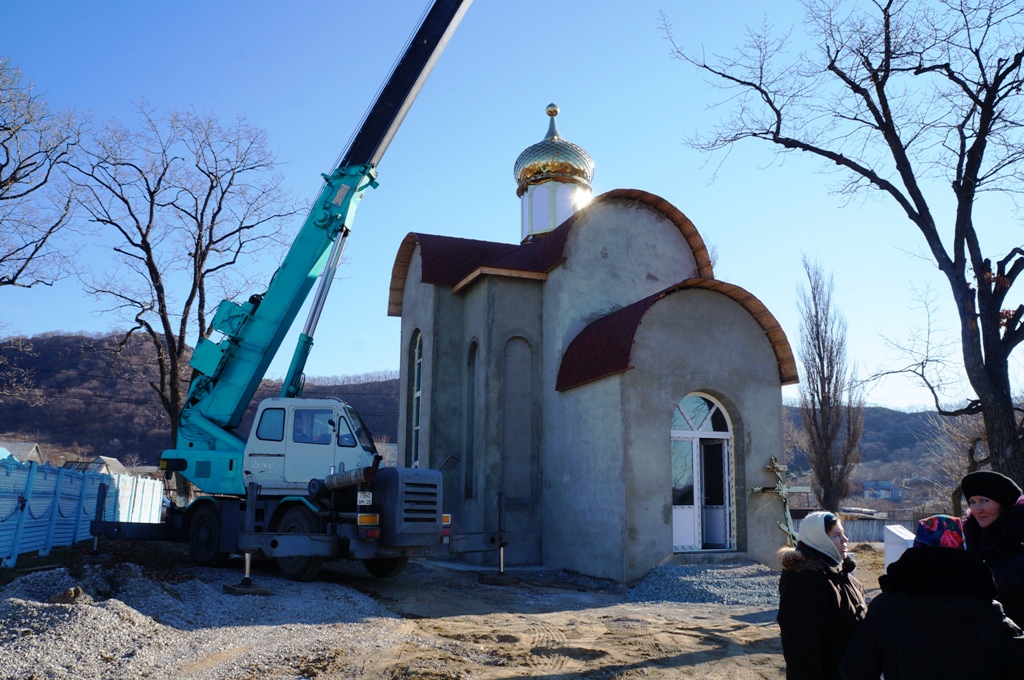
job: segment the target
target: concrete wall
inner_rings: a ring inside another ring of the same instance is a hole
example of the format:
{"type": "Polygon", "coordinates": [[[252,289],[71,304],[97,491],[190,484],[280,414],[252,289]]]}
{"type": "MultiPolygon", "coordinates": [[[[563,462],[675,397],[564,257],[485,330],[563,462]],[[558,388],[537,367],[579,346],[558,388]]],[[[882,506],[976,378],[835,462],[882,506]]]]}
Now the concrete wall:
{"type": "Polygon", "coordinates": [[[544,491],[544,538],[543,563],[548,566],[621,581],[626,580],[624,526],[627,504],[624,464],[624,427],[621,376],[615,375],[561,393],[549,392],[545,410],[544,491]]]}
{"type": "Polygon", "coordinates": [[[565,247],[565,262],[551,271],[544,286],[543,423],[544,516],[551,519],[544,526],[543,563],[547,565],[618,580],[628,580],[633,571],[627,564],[625,516],[627,512],[626,456],[621,376],[613,376],[561,393],[554,391],[561,358],[570,341],[591,321],[694,275],[697,266],[690,249],[678,228],[658,211],[628,200],[609,200],[592,205],[578,216],[565,247]]]}
{"type": "MultiPolygon", "coordinates": [[[[444,469],[445,509],[455,515],[456,531],[479,531],[497,526],[496,493],[505,491],[507,527],[513,535],[505,560],[510,564],[537,563],[626,582],[641,578],[654,566],[672,555],[670,433],[673,407],[686,395],[699,391],[717,399],[727,411],[734,431],[736,547],[771,565],[784,537],[775,524],[783,516],[777,496],[748,494],[750,486],[774,486],[774,478],[764,470],[771,456],[782,454],[782,404],[777,362],[767,337],[750,314],[723,294],[700,290],[677,291],[653,305],[637,331],[630,370],[561,393],[554,391],[560,361],[569,342],[591,321],[695,275],[696,264],[683,235],[660,212],[625,199],[598,202],[579,216],[566,242],[565,260],[542,281],[485,275],[455,296],[449,288],[422,284],[419,250],[415,250],[407,278],[402,317],[402,405],[399,421],[399,449],[402,460],[406,449],[409,386],[408,353],[413,331],[419,328],[425,341],[421,431],[421,465],[439,466],[450,455],[460,460],[444,469]],[[470,372],[470,350],[475,346],[475,370],[470,372]]],[[[493,564],[494,554],[475,558],[493,564]]]]}
{"type": "Polygon", "coordinates": [[[467,291],[465,347],[474,339],[478,339],[477,359],[483,394],[477,394],[475,413],[477,428],[482,437],[478,444],[475,496],[462,506],[464,514],[484,517],[488,528],[497,527],[497,492],[505,492],[506,527],[514,536],[504,554],[508,564],[537,564],[541,558],[540,511],[542,426],[542,366],[543,328],[542,283],[534,280],[487,276],[482,278],[467,291]],[[506,422],[511,416],[517,424],[515,431],[508,431],[506,422]],[[510,392],[519,394],[514,403],[506,403],[510,392]],[[510,371],[515,384],[508,384],[510,371]]]}
{"type": "MultiPolygon", "coordinates": [[[[412,351],[412,339],[416,331],[422,332],[423,341],[423,365],[425,370],[424,381],[430,372],[435,352],[434,347],[435,302],[439,292],[432,286],[421,284],[422,266],[418,245],[411,259],[405,286],[401,327],[399,420],[397,440],[398,448],[398,466],[406,466],[410,443],[409,433],[411,425],[410,420],[412,376],[409,370],[412,351]]],[[[421,406],[420,430],[421,434],[420,455],[425,455],[424,440],[429,441],[431,426],[429,415],[433,410],[431,390],[423,390],[421,406]]],[[[425,467],[427,461],[421,461],[425,467]]]]}
{"type": "Polygon", "coordinates": [[[670,437],[672,409],[684,397],[697,391],[713,397],[723,405],[732,424],[737,548],[758,560],[775,567],[775,553],[786,539],[775,523],[783,519],[781,503],[775,495],[748,493],[752,486],[774,486],[774,477],[765,470],[772,455],[780,457],[783,450],[781,386],[776,358],[767,337],[751,315],[727,296],[706,290],[682,290],[665,297],[650,309],[637,332],[631,362],[636,368],[623,374],[623,405],[628,417],[626,428],[627,493],[630,500],[626,522],[628,564],[627,581],[637,578],[672,553],[671,516],[671,460],[670,437]]]}
{"type": "MultiPolygon", "coordinates": [[[[518,537],[504,553],[508,564],[534,564],[540,561],[541,428],[542,334],[542,283],[534,280],[484,276],[464,291],[454,295],[450,288],[421,283],[422,263],[418,246],[412,256],[403,299],[401,393],[398,436],[399,461],[403,464],[409,443],[410,349],[415,329],[423,334],[423,366],[420,425],[420,467],[442,468],[445,512],[451,512],[456,532],[492,530],[498,526],[497,493],[505,490],[507,528],[518,537]],[[504,398],[508,371],[527,385],[529,404],[516,400],[513,411],[529,422],[529,434],[506,432],[503,426],[510,406],[504,398]],[[509,365],[507,350],[512,339],[520,358],[523,346],[529,347],[528,366],[509,365]],[[475,345],[475,376],[469,374],[470,348],[475,345]],[[505,448],[512,443],[518,448],[508,455],[510,468],[505,469],[505,448]],[[473,405],[467,403],[469,380],[473,380],[473,405]],[[473,475],[467,498],[467,474],[473,475]],[[522,493],[524,477],[529,492],[522,493]],[[515,490],[506,488],[513,479],[515,490]]],[[[497,555],[485,554],[477,559],[496,563],[497,555]]]]}
{"type": "Polygon", "coordinates": [[[780,501],[772,495],[747,493],[752,485],[774,485],[774,479],[764,469],[772,455],[782,452],[781,388],[775,355],[759,324],[738,304],[719,293],[696,290],[675,292],[653,305],[637,332],[632,357],[633,369],[550,396],[545,411],[544,516],[557,519],[545,524],[543,563],[547,565],[626,582],[636,581],[673,554],[671,495],[671,425],[673,408],[683,397],[698,391],[713,397],[724,406],[732,423],[736,548],[773,567],[775,553],[785,538],[775,523],[782,518],[780,501]]]}
{"type": "MultiPolygon", "coordinates": [[[[591,205],[579,215],[567,240],[564,262],[550,273],[544,288],[545,336],[549,351],[559,358],[572,339],[591,321],[666,288],[694,275],[696,264],[689,246],[676,226],[659,212],[647,206],[626,200],[608,200],[591,205]]],[[[558,364],[546,368],[557,373],[558,364]]]]}

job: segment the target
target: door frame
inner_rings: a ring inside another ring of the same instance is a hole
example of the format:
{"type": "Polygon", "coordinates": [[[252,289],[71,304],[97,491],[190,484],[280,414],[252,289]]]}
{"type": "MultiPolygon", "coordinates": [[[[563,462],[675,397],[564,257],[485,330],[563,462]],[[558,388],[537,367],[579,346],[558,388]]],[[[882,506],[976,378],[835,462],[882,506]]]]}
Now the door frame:
{"type": "MultiPolygon", "coordinates": [[[[736,550],[735,473],[735,450],[732,432],[733,428],[728,413],[719,401],[708,395],[696,392],[687,395],[677,403],[674,409],[691,429],[670,429],[670,442],[673,447],[679,442],[689,442],[691,447],[691,462],[693,473],[693,505],[672,505],[673,553],[699,552],[713,550],[736,550]],[[704,481],[702,440],[722,441],[724,459],[723,468],[724,518],[725,543],[705,548],[704,534],[705,512],[703,486],[704,481]],[[694,423],[687,413],[679,408],[686,400],[695,397],[705,400],[712,405],[699,423],[694,423]],[[716,411],[724,417],[725,429],[711,429],[716,411]]],[[[674,482],[675,469],[669,484],[674,482]]]]}

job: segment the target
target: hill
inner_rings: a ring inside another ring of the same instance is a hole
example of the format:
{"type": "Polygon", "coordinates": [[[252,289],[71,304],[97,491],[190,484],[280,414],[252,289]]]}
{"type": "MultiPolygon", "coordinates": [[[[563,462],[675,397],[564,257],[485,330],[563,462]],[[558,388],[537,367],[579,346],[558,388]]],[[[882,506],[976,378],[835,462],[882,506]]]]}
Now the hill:
{"type": "MultiPolygon", "coordinates": [[[[39,442],[50,454],[71,459],[82,456],[109,455],[123,459],[136,454],[140,463],[155,464],[162,450],[170,446],[170,427],[155,390],[147,383],[156,378],[152,349],[145,341],[132,342],[121,354],[113,354],[114,336],[51,333],[29,338],[9,338],[0,342],[0,370],[21,370],[31,378],[31,389],[21,398],[0,395],[0,439],[29,440],[39,442]]],[[[921,459],[929,432],[928,413],[909,413],[871,406],[865,410],[865,424],[861,447],[864,458],[858,478],[894,478],[921,459]]],[[[396,442],[399,401],[397,378],[357,381],[350,378],[308,378],[305,388],[306,396],[336,396],[349,402],[361,413],[374,435],[396,442]]],[[[238,431],[243,436],[247,436],[257,402],[264,397],[276,395],[281,387],[279,382],[264,381],[238,431]]],[[[796,469],[809,467],[800,455],[787,452],[796,469]]],[[[786,406],[787,417],[799,428],[799,410],[786,406]]]]}
{"type": "MultiPolygon", "coordinates": [[[[866,407],[864,414],[864,430],[860,444],[862,456],[862,464],[881,464],[917,461],[925,454],[925,443],[932,437],[932,427],[930,423],[933,413],[929,412],[906,412],[880,407],[866,407]]],[[[785,411],[794,429],[799,431],[801,424],[799,409],[792,406],[785,406],[785,411]]],[[[787,456],[797,467],[805,469],[809,467],[805,458],[802,454],[787,450],[787,456]]]]}
{"type": "MultiPolygon", "coordinates": [[[[8,338],[0,342],[0,374],[18,372],[28,377],[28,384],[17,397],[5,394],[0,381],[0,440],[28,440],[37,442],[54,462],[101,455],[115,456],[122,460],[137,459],[138,464],[156,464],[161,451],[171,446],[169,422],[156,391],[148,383],[157,378],[153,350],[146,341],[134,341],[120,353],[114,353],[115,336],[51,333],[29,338],[8,338]]],[[[337,396],[356,407],[374,434],[396,441],[397,430],[398,378],[353,383],[352,379],[309,378],[305,390],[305,396],[337,396]]],[[[279,393],[280,381],[264,381],[238,430],[242,437],[247,436],[258,400],[279,393]]]]}

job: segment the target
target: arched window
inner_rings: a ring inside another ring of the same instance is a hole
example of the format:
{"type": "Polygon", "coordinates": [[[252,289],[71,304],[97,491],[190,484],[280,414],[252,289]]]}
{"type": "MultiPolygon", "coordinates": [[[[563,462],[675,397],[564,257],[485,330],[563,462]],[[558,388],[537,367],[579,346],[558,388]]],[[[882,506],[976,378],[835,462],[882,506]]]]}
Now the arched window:
{"type": "Polygon", "coordinates": [[[423,354],[422,341],[422,335],[419,330],[415,330],[411,339],[409,352],[408,379],[409,398],[408,403],[406,448],[405,461],[407,467],[419,467],[420,422],[423,354]]]}
{"type": "Polygon", "coordinates": [[[709,399],[698,395],[692,395],[683,399],[677,404],[673,414],[672,431],[729,432],[729,425],[724,413],[719,406],[709,399]]]}
{"type": "Polygon", "coordinates": [[[465,462],[464,471],[464,497],[468,499],[474,497],[474,474],[476,411],[477,352],[477,343],[473,342],[470,346],[468,356],[467,365],[465,394],[466,404],[465,408],[464,453],[465,462]]]}

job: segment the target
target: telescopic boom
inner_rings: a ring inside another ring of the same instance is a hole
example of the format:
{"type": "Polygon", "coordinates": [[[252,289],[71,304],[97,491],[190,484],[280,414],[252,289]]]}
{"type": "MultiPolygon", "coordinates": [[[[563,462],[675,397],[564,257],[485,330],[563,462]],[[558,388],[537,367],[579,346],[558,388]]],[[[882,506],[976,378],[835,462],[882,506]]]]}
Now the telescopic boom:
{"type": "Polygon", "coordinates": [[[301,395],[304,366],[313,342],[313,334],[353,222],[354,213],[366,189],[376,187],[376,169],[402,121],[451,36],[470,5],[472,0],[435,0],[332,173],[324,176],[325,184],[287,254],[266,291],[241,304],[227,299],[221,302],[210,326],[224,336],[219,342],[204,337],[197,345],[190,365],[196,370],[181,418],[176,448],[243,450],[244,442],[231,431],[239,425],[246,409],[317,278],[323,276],[283,385],[281,396],[301,395]]]}

